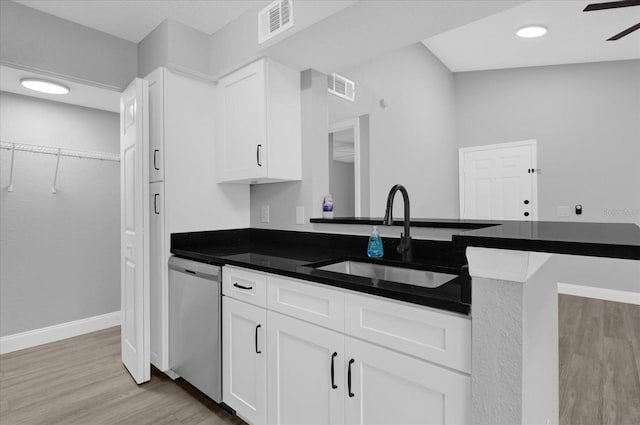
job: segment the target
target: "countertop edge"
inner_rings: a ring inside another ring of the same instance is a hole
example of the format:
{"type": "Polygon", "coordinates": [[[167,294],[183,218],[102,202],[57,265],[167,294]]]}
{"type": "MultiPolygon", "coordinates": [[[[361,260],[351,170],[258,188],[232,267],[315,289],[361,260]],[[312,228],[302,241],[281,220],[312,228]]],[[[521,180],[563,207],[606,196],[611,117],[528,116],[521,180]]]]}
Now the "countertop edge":
{"type": "Polygon", "coordinates": [[[312,275],[274,268],[216,256],[211,254],[202,254],[192,251],[177,249],[171,249],[171,253],[178,257],[220,266],[229,265],[278,275],[312,282],[362,293],[428,307],[461,314],[468,316],[470,315],[471,306],[462,302],[443,299],[401,293],[379,288],[365,287],[342,280],[329,278],[324,276],[312,275]]]}

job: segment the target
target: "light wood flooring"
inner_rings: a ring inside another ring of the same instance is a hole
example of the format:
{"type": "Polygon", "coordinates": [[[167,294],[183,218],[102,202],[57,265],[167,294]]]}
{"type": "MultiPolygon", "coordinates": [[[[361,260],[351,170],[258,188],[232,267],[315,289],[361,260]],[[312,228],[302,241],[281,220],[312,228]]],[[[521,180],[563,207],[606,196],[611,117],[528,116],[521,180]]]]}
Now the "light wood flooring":
{"type": "Polygon", "coordinates": [[[640,306],[565,295],[559,295],[559,330],[560,394],[560,425],[584,424],[611,424],[640,425],[640,306]]]}
{"type": "Polygon", "coordinates": [[[0,356],[0,425],[55,425],[75,425],[124,424],[138,425],[191,424],[195,425],[216,424],[245,424],[239,418],[229,414],[183,380],[173,381],[153,368],[151,381],[138,387],[120,362],[120,326],[108,329],[53,343],[0,356]]]}
{"type": "MultiPolygon", "coordinates": [[[[75,424],[89,425],[108,424],[156,425],[169,424],[245,424],[240,419],[229,414],[182,380],[173,381],[154,369],[151,382],[137,387],[120,362],[120,331],[118,327],[0,356],[0,425],[75,424]]],[[[559,299],[560,346],[560,425],[589,424],[611,424],[640,425],[640,306],[561,295],[559,299]]]]}

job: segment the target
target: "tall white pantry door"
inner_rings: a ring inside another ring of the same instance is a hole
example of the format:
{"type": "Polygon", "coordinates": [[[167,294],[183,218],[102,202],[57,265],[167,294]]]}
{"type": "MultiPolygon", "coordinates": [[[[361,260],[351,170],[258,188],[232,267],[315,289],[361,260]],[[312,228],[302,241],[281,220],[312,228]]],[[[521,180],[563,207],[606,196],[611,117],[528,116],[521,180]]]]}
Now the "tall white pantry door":
{"type": "Polygon", "coordinates": [[[498,144],[459,149],[460,219],[508,220],[522,220],[526,221],[538,219],[537,195],[536,148],[536,140],[498,144]]]}
{"type": "Polygon", "coordinates": [[[149,172],[147,159],[149,154],[148,125],[148,81],[136,78],[121,95],[120,99],[121,217],[121,306],[122,314],[121,337],[121,349],[122,361],[138,385],[150,380],[150,372],[149,257],[149,172]]]}

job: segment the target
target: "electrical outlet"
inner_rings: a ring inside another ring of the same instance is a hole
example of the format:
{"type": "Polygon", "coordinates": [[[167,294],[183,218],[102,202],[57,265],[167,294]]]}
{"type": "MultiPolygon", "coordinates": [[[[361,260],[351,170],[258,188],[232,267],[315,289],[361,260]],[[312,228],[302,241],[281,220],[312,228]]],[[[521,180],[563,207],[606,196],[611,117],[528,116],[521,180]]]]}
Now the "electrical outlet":
{"type": "Polygon", "coordinates": [[[296,224],[300,225],[305,224],[305,217],[304,210],[304,206],[297,206],[296,209],[296,224]]]}
{"type": "Polygon", "coordinates": [[[260,221],[264,223],[268,223],[270,220],[270,209],[269,205],[263,205],[262,207],[261,205],[261,210],[260,221]]]}

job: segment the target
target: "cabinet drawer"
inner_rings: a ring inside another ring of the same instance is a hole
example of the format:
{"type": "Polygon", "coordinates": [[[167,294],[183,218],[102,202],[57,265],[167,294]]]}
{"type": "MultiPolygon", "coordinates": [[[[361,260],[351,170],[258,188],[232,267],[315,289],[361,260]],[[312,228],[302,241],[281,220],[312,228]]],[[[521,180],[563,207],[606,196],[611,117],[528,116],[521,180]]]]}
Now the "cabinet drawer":
{"type": "Polygon", "coordinates": [[[273,275],[268,275],[267,304],[268,309],[275,311],[344,333],[344,301],[345,293],[318,286],[312,283],[302,282],[273,275]]]}
{"type": "Polygon", "coordinates": [[[470,374],[471,354],[471,323],[469,319],[435,311],[424,307],[416,307],[397,302],[351,294],[345,294],[345,333],[427,360],[465,372],[470,374]]]}
{"type": "Polygon", "coordinates": [[[223,267],[223,294],[230,297],[256,305],[262,307],[266,307],[266,275],[262,273],[249,271],[244,269],[240,269],[228,266],[223,267]]]}

